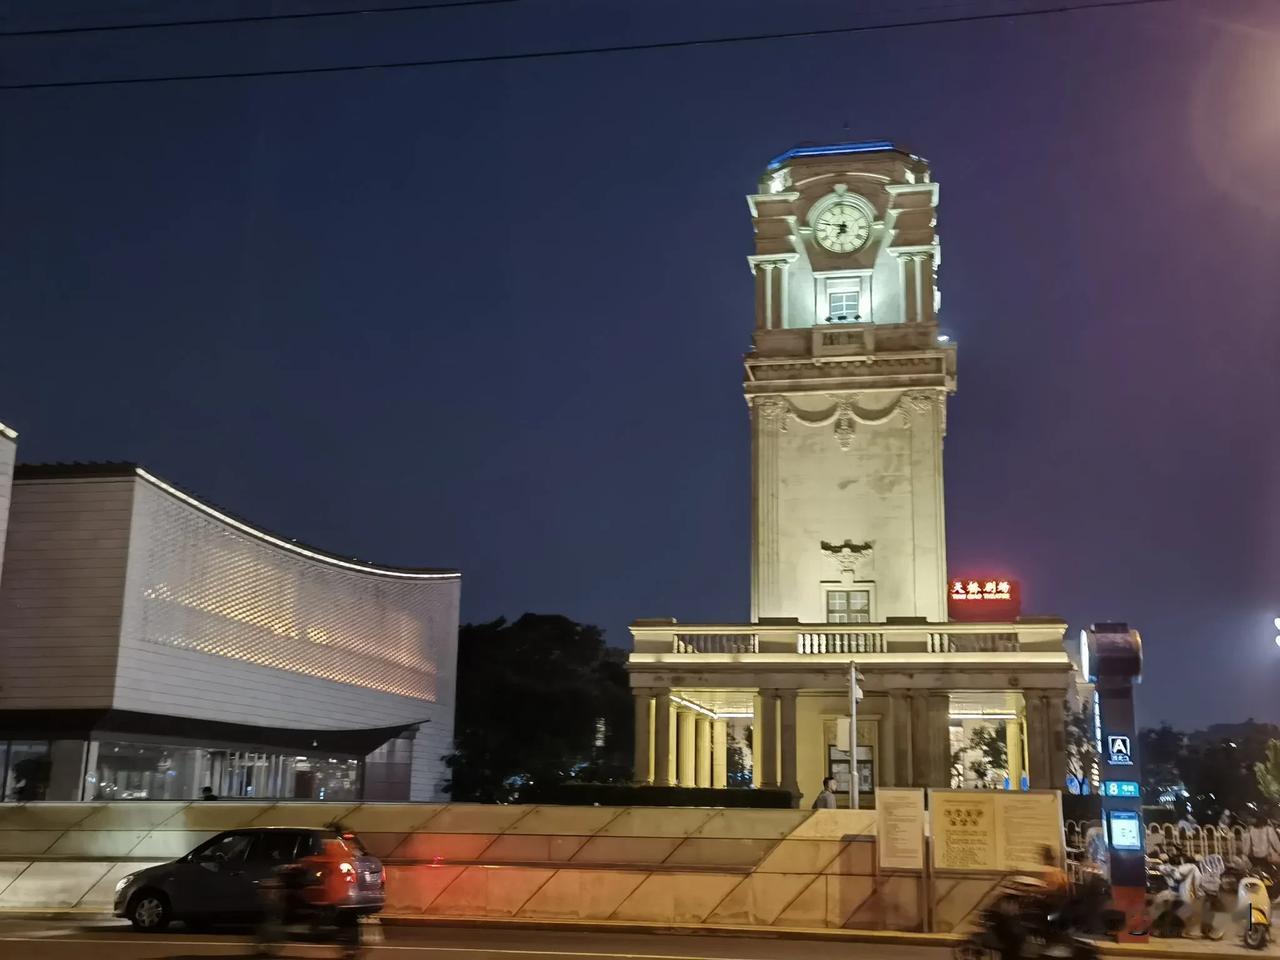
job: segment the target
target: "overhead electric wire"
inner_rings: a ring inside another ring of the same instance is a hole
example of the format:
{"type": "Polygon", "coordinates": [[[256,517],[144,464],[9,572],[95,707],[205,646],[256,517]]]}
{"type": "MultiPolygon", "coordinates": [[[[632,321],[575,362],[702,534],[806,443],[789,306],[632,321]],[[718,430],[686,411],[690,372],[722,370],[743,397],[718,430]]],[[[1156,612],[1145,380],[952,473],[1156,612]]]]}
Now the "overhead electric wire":
{"type": "Polygon", "coordinates": [[[333,74],[337,73],[426,68],[491,63],[503,63],[709,46],[719,46],[780,40],[807,39],[905,28],[939,26],[998,20],[1014,20],[1084,11],[1146,6],[1171,3],[1176,0],[1096,0],[1085,3],[1067,3],[1040,9],[816,29],[809,30],[564,49],[464,56],[432,59],[225,72],[0,84],[0,90],[23,90],[67,88],[333,74]]]}
{"type": "Polygon", "coordinates": [[[521,0],[443,0],[436,3],[419,3],[396,6],[244,16],[130,23],[124,24],[107,24],[23,30],[0,30],[0,37],[28,37],[158,29],[300,20],[323,18],[352,17],[392,13],[421,12],[439,9],[451,9],[516,3],[521,0]]]}

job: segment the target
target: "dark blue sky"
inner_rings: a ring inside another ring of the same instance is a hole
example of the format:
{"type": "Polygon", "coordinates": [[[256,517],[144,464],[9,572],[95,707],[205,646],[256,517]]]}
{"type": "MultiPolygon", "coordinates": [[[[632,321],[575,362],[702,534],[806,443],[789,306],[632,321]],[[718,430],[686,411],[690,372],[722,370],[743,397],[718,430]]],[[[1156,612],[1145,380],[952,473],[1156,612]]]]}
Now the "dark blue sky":
{"type": "MultiPolygon", "coordinates": [[[[726,47],[391,72],[0,93],[0,419],[19,429],[23,460],[130,459],[256,523],[340,553],[391,563],[461,567],[465,618],[554,611],[601,624],[618,644],[635,616],[738,621],[747,615],[749,463],[740,366],[753,321],[748,194],[767,159],[798,141],[888,137],[931,160],[941,187],[943,325],[959,342],[959,380],[945,448],[951,569],[998,566],[1022,577],[1027,609],[1071,620],[1128,619],[1143,631],[1148,656],[1141,715],[1190,725],[1253,716],[1280,721],[1280,658],[1269,623],[1280,610],[1280,5],[1270,0],[1178,0],[1169,5],[726,47]]],[[[918,2],[525,0],[470,10],[60,38],[0,38],[0,82],[394,60],[747,33],[1045,6],[1037,0],[918,2]]],[[[262,12],[264,3],[49,3],[0,3],[2,28],[262,12]]],[[[274,12],[350,7],[346,0],[276,2],[274,12]]]]}

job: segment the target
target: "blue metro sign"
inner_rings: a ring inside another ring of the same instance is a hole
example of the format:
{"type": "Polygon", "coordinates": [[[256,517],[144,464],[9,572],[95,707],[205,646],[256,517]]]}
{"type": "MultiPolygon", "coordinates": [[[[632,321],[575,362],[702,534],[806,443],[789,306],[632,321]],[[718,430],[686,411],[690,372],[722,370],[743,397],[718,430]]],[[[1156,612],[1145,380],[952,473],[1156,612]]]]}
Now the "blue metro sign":
{"type": "Polygon", "coordinates": [[[1141,798],[1141,792],[1139,783],[1134,781],[1107,781],[1103,783],[1104,796],[1113,797],[1120,797],[1141,798]]]}

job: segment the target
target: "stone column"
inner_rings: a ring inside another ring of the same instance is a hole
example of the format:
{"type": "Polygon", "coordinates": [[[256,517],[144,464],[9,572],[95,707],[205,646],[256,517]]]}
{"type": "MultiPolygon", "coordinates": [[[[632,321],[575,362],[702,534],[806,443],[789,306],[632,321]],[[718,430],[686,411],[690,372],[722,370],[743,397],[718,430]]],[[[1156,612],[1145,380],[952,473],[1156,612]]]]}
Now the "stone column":
{"type": "Polygon", "coordinates": [[[655,691],[654,707],[655,753],[654,761],[655,783],[660,786],[672,786],[675,780],[674,772],[675,760],[675,727],[672,721],[673,706],[669,689],[655,691]]]}
{"type": "Polygon", "coordinates": [[[711,785],[716,788],[725,788],[727,784],[727,720],[717,719],[712,723],[712,766],[711,785]]]}
{"type": "Polygon", "coordinates": [[[1047,706],[1044,695],[1036,691],[1030,691],[1024,694],[1027,723],[1027,738],[1028,772],[1029,784],[1032,789],[1047,789],[1052,786],[1048,744],[1047,706]]]}
{"type": "Polygon", "coordinates": [[[891,690],[889,693],[888,726],[892,747],[892,769],[886,771],[885,781],[887,786],[907,787],[912,785],[911,758],[911,725],[910,704],[905,690],[891,690]]]}
{"type": "Polygon", "coordinates": [[[1021,790],[1021,779],[1023,772],[1023,751],[1020,716],[1016,716],[1006,721],[1005,739],[1007,751],[1007,770],[1010,782],[1010,789],[1016,791],[1021,790]]]}
{"type": "Polygon", "coordinates": [[[778,711],[777,703],[778,691],[770,689],[762,689],[760,693],[761,705],[757,734],[760,742],[761,765],[760,786],[764,788],[775,788],[779,786],[778,711]]]}
{"type": "Polygon", "coordinates": [[[950,786],[950,742],[949,723],[950,701],[949,692],[930,692],[928,696],[927,716],[928,720],[927,736],[929,748],[929,778],[925,785],[937,788],[946,788],[950,786]]]}
{"type": "Polygon", "coordinates": [[[929,764],[930,746],[928,740],[928,719],[927,715],[928,695],[923,691],[913,691],[908,694],[910,713],[911,745],[911,786],[920,787],[929,785],[929,764]]]}
{"type": "Polygon", "coordinates": [[[695,787],[696,759],[696,715],[691,709],[679,708],[677,712],[678,731],[677,736],[677,782],[682,787],[695,787]]]}
{"type": "Polygon", "coordinates": [[[779,543],[779,434],[791,416],[791,407],[785,398],[778,396],[753,397],[752,410],[752,478],[754,534],[752,540],[752,619],[788,615],[780,612],[781,578],[779,543]]]}
{"type": "Polygon", "coordinates": [[[780,732],[779,736],[781,777],[781,786],[792,794],[793,804],[798,803],[801,793],[798,783],[797,766],[797,690],[779,690],[780,702],[780,732]]]}
{"type": "Polygon", "coordinates": [[[933,259],[932,254],[924,253],[917,256],[917,285],[919,316],[919,321],[926,323],[935,323],[934,300],[933,259]]]}
{"type": "Polygon", "coordinates": [[[924,322],[923,303],[923,283],[921,265],[921,259],[919,255],[912,256],[913,288],[914,301],[913,305],[915,322],[924,322]]]}
{"type": "Polygon", "coordinates": [[[753,696],[753,716],[751,728],[752,787],[761,787],[762,781],[763,764],[762,737],[763,724],[762,717],[762,696],[758,693],[753,696]]]}
{"type": "Polygon", "coordinates": [[[908,279],[906,265],[906,255],[897,255],[899,286],[899,311],[898,322],[904,324],[909,321],[908,302],[908,279]]]}
{"type": "Polygon", "coordinates": [[[1065,694],[1054,692],[1046,695],[1046,707],[1048,766],[1051,789],[1066,790],[1066,735],[1065,694]]]}
{"type": "Polygon", "coordinates": [[[634,756],[634,782],[641,784],[651,784],[654,780],[654,732],[652,720],[653,710],[653,700],[652,691],[647,689],[634,689],[633,693],[635,713],[634,756]]]}
{"type": "Polygon", "coordinates": [[[712,755],[711,730],[711,719],[704,714],[698,712],[695,716],[696,732],[696,757],[695,784],[699,787],[709,787],[711,783],[712,755]]]}

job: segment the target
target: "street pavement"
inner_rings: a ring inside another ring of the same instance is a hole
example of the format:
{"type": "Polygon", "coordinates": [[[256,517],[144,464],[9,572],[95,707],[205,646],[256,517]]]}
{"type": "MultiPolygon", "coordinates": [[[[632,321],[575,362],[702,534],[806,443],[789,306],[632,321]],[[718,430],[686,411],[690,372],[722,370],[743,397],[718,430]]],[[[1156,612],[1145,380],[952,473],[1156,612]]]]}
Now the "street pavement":
{"type": "MultiPolygon", "coordinates": [[[[951,955],[949,947],[889,945],[759,937],[689,936],[619,932],[590,933],[541,930],[386,926],[385,943],[370,950],[370,960],[545,960],[553,956],[578,960],[850,960],[943,960],[951,955]]],[[[188,960],[206,957],[253,956],[253,948],[246,933],[187,933],[179,924],[159,934],[135,935],[126,925],[101,921],[25,919],[0,919],[0,959],[9,960],[188,960]]],[[[291,959],[335,957],[335,947],[292,943],[284,954],[291,959]]]]}

